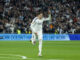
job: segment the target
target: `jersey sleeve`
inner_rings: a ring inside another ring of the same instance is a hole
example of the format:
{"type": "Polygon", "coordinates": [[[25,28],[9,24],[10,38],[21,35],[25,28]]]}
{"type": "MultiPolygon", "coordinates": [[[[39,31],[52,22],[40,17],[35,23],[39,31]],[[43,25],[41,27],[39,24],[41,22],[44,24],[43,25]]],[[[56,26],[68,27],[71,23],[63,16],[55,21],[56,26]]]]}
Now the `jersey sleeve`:
{"type": "Polygon", "coordinates": [[[48,18],[43,18],[43,21],[47,21],[51,20],[51,14],[49,14],[48,18]]]}
{"type": "Polygon", "coordinates": [[[37,18],[34,18],[32,22],[30,27],[33,28],[35,24],[35,22],[37,18]]]}

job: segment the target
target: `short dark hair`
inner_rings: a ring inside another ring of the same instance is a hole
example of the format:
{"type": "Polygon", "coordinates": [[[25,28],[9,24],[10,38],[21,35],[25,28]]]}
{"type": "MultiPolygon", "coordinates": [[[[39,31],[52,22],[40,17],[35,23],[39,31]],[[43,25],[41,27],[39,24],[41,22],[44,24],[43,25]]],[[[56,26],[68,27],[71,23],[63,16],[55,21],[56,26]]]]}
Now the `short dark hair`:
{"type": "Polygon", "coordinates": [[[39,9],[41,10],[39,10],[36,12],[36,16],[44,12],[42,11],[44,10],[39,9]]]}

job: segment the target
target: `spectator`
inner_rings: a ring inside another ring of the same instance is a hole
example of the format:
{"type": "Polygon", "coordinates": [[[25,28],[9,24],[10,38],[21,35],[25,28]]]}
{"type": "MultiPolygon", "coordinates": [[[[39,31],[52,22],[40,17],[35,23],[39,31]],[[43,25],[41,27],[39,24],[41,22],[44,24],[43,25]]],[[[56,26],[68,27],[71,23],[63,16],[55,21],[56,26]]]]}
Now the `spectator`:
{"type": "Polygon", "coordinates": [[[52,18],[52,19],[49,25],[46,25],[47,22],[44,22],[44,28],[43,26],[44,33],[55,33],[56,30],[59,34],[68,33],[73,33],[71,34],[78,33],[77,31],[79,31],[79,28],[78,28],[80,25],[80,2],[72,0],[63,0],[65,1],[61,0],[62,1],[55,0],[57,1],[51,0],[0,0],[0,25],[1,29],[0,27],[0,32],[5,33],[16,33],[16,32],[18,29],[23,33],[27,32],[25,31],[30,32],[30,24],[32,20],[35,16],[37,11],[40,9],[42,9],[43,10],[46,16],[48,14],[46,13],[45,12],[46,10],[47,12],[47,8],[51,10],[52,18]],[[77,28],[74,26],[78,26],[77,28]],[[54,26],[51,26],[52,25],[54,26]]]}

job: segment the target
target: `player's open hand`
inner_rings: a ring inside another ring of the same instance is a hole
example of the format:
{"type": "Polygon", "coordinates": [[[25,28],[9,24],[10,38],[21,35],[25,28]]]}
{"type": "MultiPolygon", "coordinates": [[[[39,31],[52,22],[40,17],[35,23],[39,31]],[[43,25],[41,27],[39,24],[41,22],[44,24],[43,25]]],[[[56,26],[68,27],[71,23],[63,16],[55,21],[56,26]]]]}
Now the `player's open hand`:
{"type": "Polygon", "coordinates": [[[51,12],[52,11],[48,10],[48,14],[51,14],[51,12]]]}

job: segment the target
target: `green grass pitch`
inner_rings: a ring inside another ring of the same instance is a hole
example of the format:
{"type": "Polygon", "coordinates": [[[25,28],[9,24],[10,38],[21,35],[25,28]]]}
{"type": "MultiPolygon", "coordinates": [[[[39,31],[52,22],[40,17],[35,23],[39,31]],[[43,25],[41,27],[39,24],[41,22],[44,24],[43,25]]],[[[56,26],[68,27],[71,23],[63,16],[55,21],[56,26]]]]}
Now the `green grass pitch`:
{"type": "Polygon", "coordinates": [[[22,59],[22,57],[16,55],[26,56],[28,58],[26,59],[25,60],[80,60],[80,41],[43,41],[43,51],[42,49],[43,53],[42,51],[43,56],[42,57],[38,57],[38,43],[37,41],[36,45],[33,46],[29,41],[0,41],[0,60],[23,60],[25,59],[22,59]]]}

